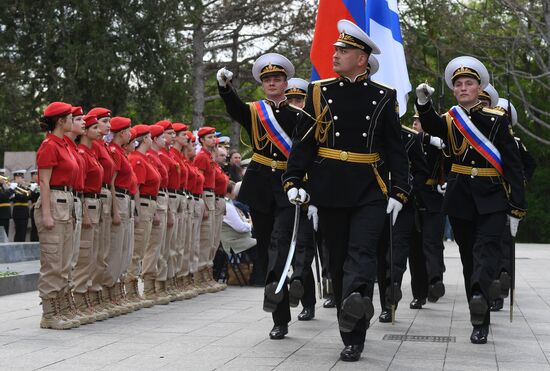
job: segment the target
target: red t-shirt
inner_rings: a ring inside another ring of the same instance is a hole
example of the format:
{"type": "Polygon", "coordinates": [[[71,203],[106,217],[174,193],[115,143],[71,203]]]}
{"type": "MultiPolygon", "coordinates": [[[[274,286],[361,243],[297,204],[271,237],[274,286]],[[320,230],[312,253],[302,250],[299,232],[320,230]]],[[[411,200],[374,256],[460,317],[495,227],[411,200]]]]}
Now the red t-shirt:
{"type": "Polygon", "coordinates": [[[194,191],[191,192],[197,194],[202,194],[204,189],[205,178],[203,174],[197,167],[193,167],[193,169],[195,173],[195,182],[194,191]]]}
{"type": "Polygon", "coordinates": [[[168,173],[168,177],[167,188],[174,190],[178,190],[180,187],[181,181],[180,177],[182,164],[177,160],[173,158],[167,150],[163,147],[158,153],[160,161],[166,166],[168,173]]]}
{"type": "Polygon", "coordinates": [[[159,190],[161,178],[159,173],[149,161],[145,155],[137,150],[129,154],[128,158],[136,176],[140,194],[146,196],[157,196],[159,190]]]}
{"type": "Polygon", "coordinates": [[[186,188],[188,191],[194,193],[195,184],[196,182],[196,178],[195,167],[191,161],[187,159],[185,159],[183,163],[187,175],[186,188]]]}
{"type": "Polygon", "coordinates": [[[161,177],[160,186],[161,189],[165,189],[167,187],[168,181],[168,171],[164,163],[161,161],[157,152],[153,150],[148,150],[146,154],[146,155],[150,162],[155,168],[159,173],[161,177]]]}
{"type": "Polygon", "coordinates": [[[115,187],[126,190],[130,190],[132,185],[132,176],[133,172],[132,167],[129,161],[123,148],[115,142],[111,142],[109,147],[117,174],[115,180],[115,187]]]}
{"type": "Polygon", "coordinates": [[[224,197],[227,192],[227,188],[229,180],[229,178],[223,171],[221,167],[217,164],[216,163],[215,176],[215,188],[214,188],[216,196],[224,197]]]}
{"type": "Polygon", "coordinates": [[[129,190],[131,195],[134,196],[136,195],[138,190],[138,186],[137,177],[135,173],[132,168],[131,184],[129,190]]]}
{"type": "Polygon", "coordinates": [[[78,175],[74,178],[72,186],[75,191],[79,192],[83,192],[85,186],[84,181],[85,183],[85,174],[87,170],[86,167],[86,161],[82,157],[78,150],[75,142],[67,136],[64,136],[64,140],[68,145],[69,149],[77,161],[79,168],[78,175]]]}
{"type": "Polygon", "coordinates": [[[84,186],[83,193],[100,193],[101,191],[103,175],[103,169],[101,165],[95,156],[95,151],[91,148],[89,148],[81,143],[78,147],[79,154],[85,162],[84,186]]]}
{"type": "Polygon", "coordinates": [[[212,154],[203,147],[194,159],[194,163],[204,176],[204,189],[214,190],[215,185],[215,166],[216,164],[212,158],[212,154]]]}
{"type": "Polygon", "coordinates": [[[115,164],[110,153],[110,152],[107,148],[107,144],[103,140],[99,139],[93,141],[92,146],[96,154],[96,158],[98,159],[104,170],[104,173],[102,183],[106,184],[110,184],[114,174],[115,168],[115,164]]]}
{"type": "Polygon", "coordinates": [[[180,151],[173,147],[172,147],[169,152],[171,156],[174,160],[178,161],[180,165],[180,184],[178,189],[185,190],[190,190],[188,183],[189,171],[186,165],[186,159],[184,155],[180,151]]]}
{"type": "Polygon", "coordinates": [[[52,172],[50,182],[50,186],[73,186],[74,178],[78,176],[79,168],[77,160],[69,148],[69,146],[66,141],[50,133],[48,133],[45,139],[42,143],[37,152],[36,163],[38,169],[46,169],[51,168],[52,172]]]}

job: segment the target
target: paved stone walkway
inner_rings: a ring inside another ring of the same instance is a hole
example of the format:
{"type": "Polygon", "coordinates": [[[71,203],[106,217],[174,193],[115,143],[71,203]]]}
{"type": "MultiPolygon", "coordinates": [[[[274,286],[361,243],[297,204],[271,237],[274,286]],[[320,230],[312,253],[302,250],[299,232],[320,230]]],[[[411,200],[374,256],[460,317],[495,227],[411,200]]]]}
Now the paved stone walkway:
{"type": "MultiPolygon", "coordinates": [[[[468,341],[471,329],[462,281],[461,266],[456,245],[449,242],[446,251],[447,272],[445,278],[447,293],[438,303],[426,305],[423,310],[409,310],[408,304],[410,300],[409,273],[405,273],[404,296],[395,325],[372,322],[362,359],[356,363],[343,363],[337,359],[342,346],[338,332],[334,309],[324,309],[318,303],[316,320],[309,322],[292,321],[288,337],[281,341],[268,340],[268,333],[271,327],[271,316],[261,310],[262,289],[231,287],[220,293],[203,295],[191,300],[139,311],[124,316],[66,331],[40,330],[39,325],[40,315],[39,300],[36,292],[0,297],[0,370],[255,370],[515,370],[550,370],[550,245],[517,245],[517,300],[514,321],[510,324],[508,307],[493,316],[489,342],[485,345],[473,345],[468,341]],[[384,340],[384,335],[446,336],[455,337],[456,342],[431,342],[384,340]]],[[[297,308],[292,311],[293,319],[300,312],[297,308]]]]}

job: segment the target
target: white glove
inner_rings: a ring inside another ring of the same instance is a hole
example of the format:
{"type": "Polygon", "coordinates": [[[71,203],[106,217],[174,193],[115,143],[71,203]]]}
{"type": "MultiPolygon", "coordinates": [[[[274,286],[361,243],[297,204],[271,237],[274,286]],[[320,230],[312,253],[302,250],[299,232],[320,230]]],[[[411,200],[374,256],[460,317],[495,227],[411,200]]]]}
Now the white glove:
{"type": "Polygon", "coordinates": [[[31,188],[29,189],[33,192],[38,188],[38,184],[36,183],[31,183],[29,188],[31,188]]]}
{"type": "Polygon", "coordinates": [[[417,86],[416,90],[416,94],[419,106],[420,105],[424,105],[428,103],[435,90],[435,89],[430,86],[426,83],[422,83],[417,86]]]}
{"type": "Polygon", "coordinates": [[[520,221],[520,219],[512,216],[508,216],[510,228],[510,232],[512,236],[512,237],[516,237],[517,232],[520,221]]]}
{"type": "Polygon", "coordinates": [[[227,82],[231,80],[233,76],[233,73],[225,68],[218,69],[217,76],[218,85],[222,87],[226,87],[227,86],[227,82]]]}
{"type": "Polygon", "coordinates": [[[432,136],[430,136],[430,144],[435,147],[439,149],[443,149],[446,148],[446,147],[442,139],[438,137],[432,136]]]}
{"type": "Polygon", "coordinates": [[[9,187],[11,190],[15,190],[17,188],[18,184],[14,182],[10,183],[9,187]]]}
{"type": "Polygon", "coordinates": [[[306,191],[302,188],[299,189],[295,187],[292,187],[294,188],[290,188],[287,192],[287,195],[290,203],[295,204],[293,205],[305,203],[309,198],[309,197],[306,191]]]}
{"type": "Polygon", "coordinates": [[[318,229],[318,217],[317,208],[313,205],[309,205],[308,207],[307,216],[309,220],[311,220],[313,225],[314,231],[317,231],[318,229]]]}
{"type": "Polygon", "coordinates": [[[437,188],[437,190],[440,194],[445,195],[447,185],[446,181],[444,184],[440,185],[438,183],[437,188]]]}
{"type": "Polygon", "coordinates": [[[402,209],[403,208],[403,204],[399,201],[395,199],[390,197],[388,201],[388,204],[387,208],[386,213],[392,215],[392,225],[394,225],[396,221],[398,214],[402,209]]]}

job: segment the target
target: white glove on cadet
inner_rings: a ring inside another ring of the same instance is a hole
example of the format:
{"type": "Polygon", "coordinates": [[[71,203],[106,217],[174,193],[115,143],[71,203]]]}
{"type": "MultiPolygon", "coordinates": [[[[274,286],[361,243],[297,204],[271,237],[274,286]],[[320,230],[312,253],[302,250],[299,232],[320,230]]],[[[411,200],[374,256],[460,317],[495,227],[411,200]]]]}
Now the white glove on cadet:
{"type": "Polygon", "coordinates": [[[10,183],[9,187],[11,190],[15,190],[17,187],[18,186],[17,183],[13,182],[11,183],[10,183]]]}
{"type": "Polygon", "coordinates": [[[446,181],[444,184],[440,185],[438,183],[437,188],[437,190],[440,194],[445,195],[447,185],[446,181]]]}
{"type": "Polygon", "coordinates": [[[31,183],[30,186],[30,190],[34,192],[38,187],[38,184],[36,183],[31,183]]]}
{"type": "Polygon", "coordinates": [[[228,82],[232,79],[233,75],[233,73],[224,67],[217,71],[217,77],[218,85],[222,87],[226,87],[228,82]]]}
{"type": "Polygon", "coordinates": [[[510,228],[510,232],[512,236],[512,237],[516,237],[517,232],[520,221],[520,219],[512,216],[508,216],[510,228]]]}
{"type": "Polygon", "coordinates": [[[442,139],[438,137],[432,136],[430,136],[430,145],[431,145],[439,149],[443,149],[446,147],[442,139]]]}
{"type": "Polygon", "coordinates": [[[427,104],[430,100],[435,90],[435,89],[430,86],[426,83],[422,83],[417,86],[416,90],[416,94],[418,102],[419,105],[423,105],[427,104]]]}
{"type": "Polygon", "coordinates": [[[393,198],[389,197],[388,204],[387,208],[386,213],[392,215],[392,225],[394,225],[396,221],[398,214],[402,209],[403,208],[403,204],[397,200],[393,198]]]}
{"type": "Polygon", "coordinates": [[[318,229],[318,212],[317,214],[318,209],[314,206],[313,205],[309,205],[308,207],[307,216],[309,220],[311,220],[313,225],[314,231],[317,231],[318,229]]]}
{"type": "Polygon", "coordinates": [[[306,191],[302,188],[299,189],[295,187],[291,188],[287,191],[287,196],[289,200],[289,202],[295,205],[305,203],[308,199],[309,198],[306,191]]]}

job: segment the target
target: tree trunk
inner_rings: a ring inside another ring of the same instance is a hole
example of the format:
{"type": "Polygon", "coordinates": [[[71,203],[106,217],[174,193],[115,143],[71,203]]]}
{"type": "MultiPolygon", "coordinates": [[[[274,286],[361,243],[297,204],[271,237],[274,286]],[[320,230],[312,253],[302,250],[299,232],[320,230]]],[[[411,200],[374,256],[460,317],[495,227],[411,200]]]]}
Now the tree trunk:
{"type": "MultiPolygon", "coordinates": [[[[236,88],[240,85],[239,80],[239,70],[240,72],[238,61],[239,39],[239,34],[242,27],[239,27],[233,34],[232,40],[231,55],[231,60],[230,67],[232,72],[234,73],[232,81],[234,88],[236,88]]],[[[239,123],[235,121],[232,121],[230,127],[230,141],[232,149],[239,149],[240,145],[240,139],[241,127],[239,123]]]]}
{"type": "Polygon", "coordinates": [[[194,29],[192,45],[193,56],[192,71],[192,100],[193,104],[192,117],[192,126],[194,130],[204,126],[205,89],[205,69],[204,60],[206,35],[201,15],[194,29]]]}

